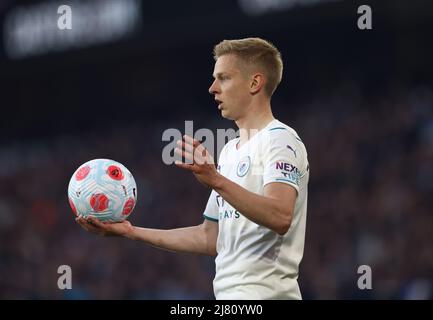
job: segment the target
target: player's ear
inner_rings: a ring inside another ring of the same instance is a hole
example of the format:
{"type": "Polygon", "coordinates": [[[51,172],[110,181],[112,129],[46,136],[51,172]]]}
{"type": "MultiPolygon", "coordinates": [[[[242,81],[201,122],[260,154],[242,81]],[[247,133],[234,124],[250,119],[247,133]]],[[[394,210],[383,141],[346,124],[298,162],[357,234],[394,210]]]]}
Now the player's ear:
{"type": "Polygon", "coordinates": [[[250,92],[251,94],[255,94],[259,92],[262,88],[264,86],[265,80],[264,75],[260,73],[257,73],[252,75],[250,86],[250,92]]]}

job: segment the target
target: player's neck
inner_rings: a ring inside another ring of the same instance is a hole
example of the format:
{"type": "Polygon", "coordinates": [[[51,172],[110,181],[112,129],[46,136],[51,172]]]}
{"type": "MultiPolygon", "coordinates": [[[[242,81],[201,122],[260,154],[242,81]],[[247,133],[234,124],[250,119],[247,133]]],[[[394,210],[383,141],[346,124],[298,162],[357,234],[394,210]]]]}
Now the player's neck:
{"type": "Polygon", "coordinates": [[[275,120],[271,110],[270,105],[266,108],[262,108],[257,110],[252,110],[244,117],[237,120],[236,119],[236,123],[239,129],[240,135],[240,140],[238,144],[238,148],[240,147],[250,139],[261,130],[267,126],[271,121],[275,120]]]}

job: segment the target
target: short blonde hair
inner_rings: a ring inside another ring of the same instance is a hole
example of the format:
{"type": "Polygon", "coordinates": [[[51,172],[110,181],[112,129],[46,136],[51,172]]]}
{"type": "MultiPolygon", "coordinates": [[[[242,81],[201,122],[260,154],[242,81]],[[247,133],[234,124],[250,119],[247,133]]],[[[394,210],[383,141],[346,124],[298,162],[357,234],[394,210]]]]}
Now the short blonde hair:
{"type": "Polygon", "coordinates": [[[220,57],[224,55],[231,54],[235,55],[248,65],[255,65],[262,69],[267,79],[265,86],[265,91],[270,98],[281,81],[282,78],[283,64],[279,50],[272,43],[260,38],[244,38],[246,39],[224,40],[222,41],[215,46],[213,52],[215,61],[220,57]]]}

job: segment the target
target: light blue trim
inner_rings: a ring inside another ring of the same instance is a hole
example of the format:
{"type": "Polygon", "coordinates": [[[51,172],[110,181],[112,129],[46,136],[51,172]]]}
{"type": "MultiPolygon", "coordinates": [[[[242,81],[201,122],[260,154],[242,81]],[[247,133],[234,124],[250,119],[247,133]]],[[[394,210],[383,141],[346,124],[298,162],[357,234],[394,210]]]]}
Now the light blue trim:
{"type": "Polygon", "coordinates": [[[204,214],[203,213],[204,218],[211,221],[219,223],[218,222],[220,221],[218,219],[212,218],[204,214]]]}
{"type": "Polygon", "coordinates": [[[282,130],[288,130],[286,128],[282,127],[277,127],[269,129],[269,131],[281,129],[282,130]]]}
{"type": "Polygon", "coordinates": [[[292,184],[297,186],[298,185],[294,182],[290,180],[281,178],[277,178],[274,180],[279,181],[281,181],[288,182],[292,184]]]}

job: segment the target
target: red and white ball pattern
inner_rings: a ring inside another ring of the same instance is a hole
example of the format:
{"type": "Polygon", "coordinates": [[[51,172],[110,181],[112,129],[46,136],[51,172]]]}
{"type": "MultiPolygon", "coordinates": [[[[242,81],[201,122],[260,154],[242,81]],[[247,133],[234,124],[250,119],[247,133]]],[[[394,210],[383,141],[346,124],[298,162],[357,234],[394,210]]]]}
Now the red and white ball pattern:
{"type": "Polygon", "coordinates": [[[101,221],[106,221],[119,222],[125,220],[131,213],[136,205],[137,197],[137,189],[135,181],[129,170],[121,164],[115,161],[107,159],[96,159],[85,163],[78,168],[71,177],[68,188],[68,192],[69,204],[75,215],[87,216],[91,215],[97,218],[101,221]]]}

